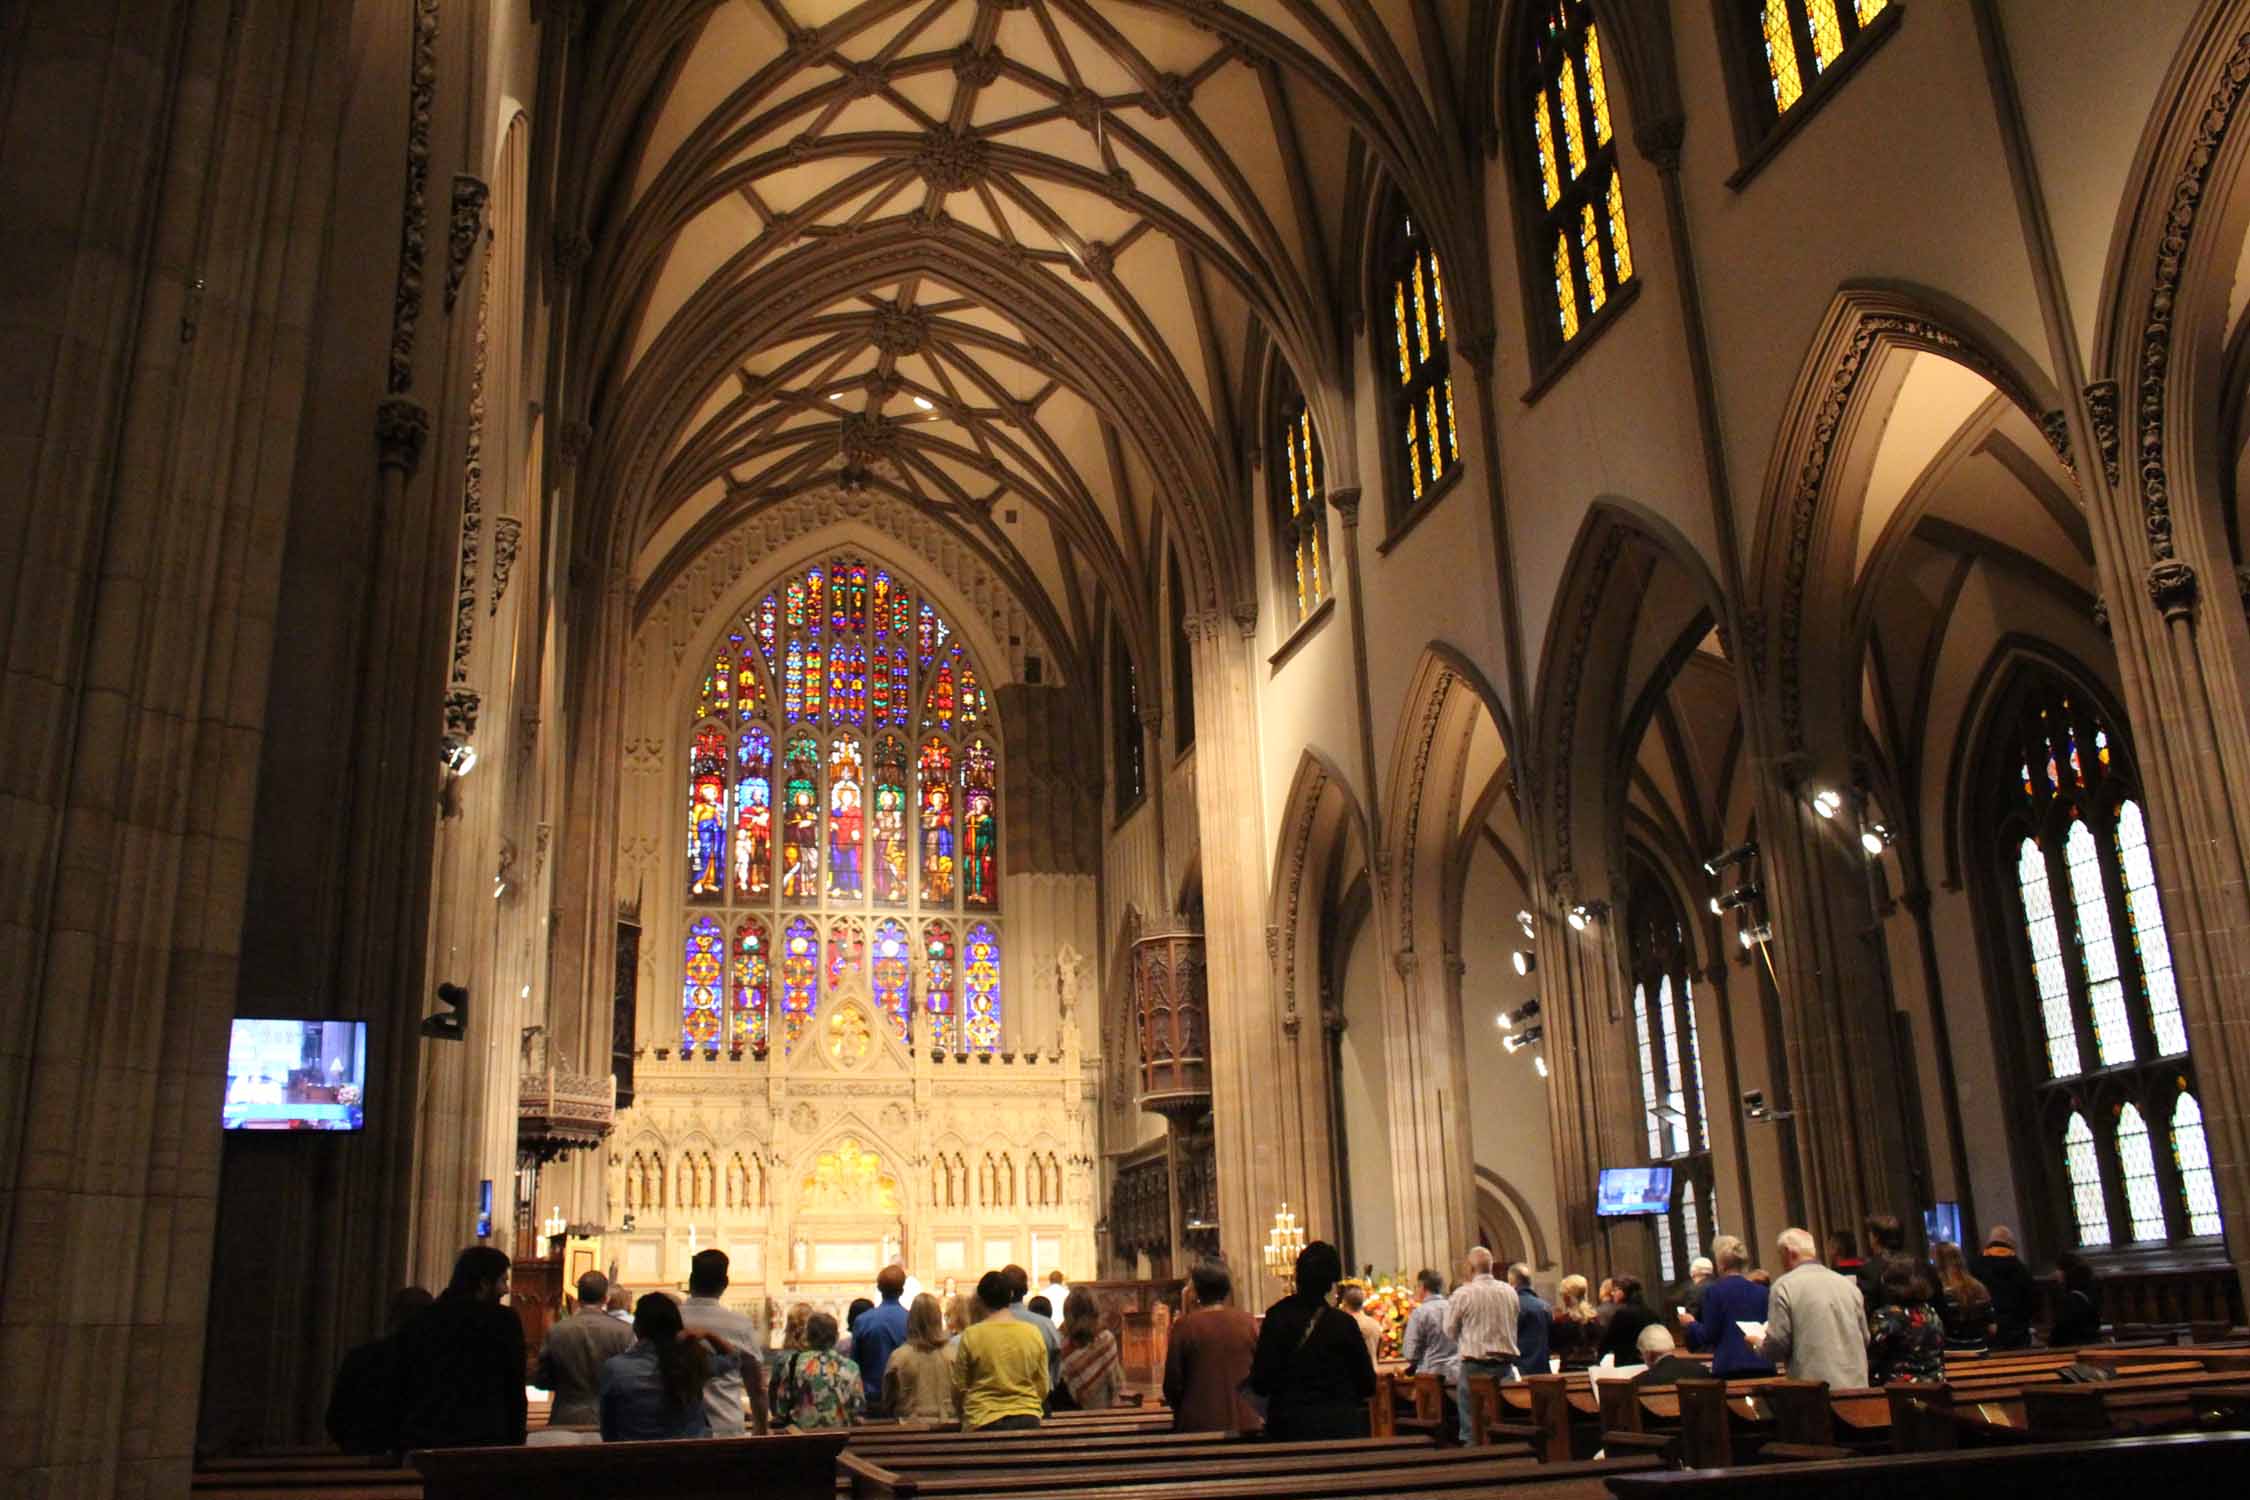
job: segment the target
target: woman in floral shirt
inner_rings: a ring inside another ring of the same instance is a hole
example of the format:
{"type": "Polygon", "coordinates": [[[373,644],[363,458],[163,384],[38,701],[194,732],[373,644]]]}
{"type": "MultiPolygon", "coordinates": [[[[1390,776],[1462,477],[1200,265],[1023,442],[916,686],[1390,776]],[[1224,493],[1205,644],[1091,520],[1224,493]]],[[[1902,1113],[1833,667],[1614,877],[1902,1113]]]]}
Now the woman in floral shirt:
{"type": "Polygon", "coordinates": [[[788,1354],[779,1364],[771,1396],[773,1427],[800,1431],[845,1428],[864,1417],[866,1395],[858,1365],[834,1352],[840,1330],[833,1314],[814,1312],[806,1324],[804,1349],[788,1354]]]}
{"type": "Polygon", "coordinates": [[[1904,1256],[1892,1256],[1880,1274],[1881,1300],[1869,1316],[1869,1383],[1874,1386],[1919,1381],[1940,1381],[1944,1377],[1945,1326],[1931,1300],[1932,1290],[1919,1265],[1904,1256]]]}

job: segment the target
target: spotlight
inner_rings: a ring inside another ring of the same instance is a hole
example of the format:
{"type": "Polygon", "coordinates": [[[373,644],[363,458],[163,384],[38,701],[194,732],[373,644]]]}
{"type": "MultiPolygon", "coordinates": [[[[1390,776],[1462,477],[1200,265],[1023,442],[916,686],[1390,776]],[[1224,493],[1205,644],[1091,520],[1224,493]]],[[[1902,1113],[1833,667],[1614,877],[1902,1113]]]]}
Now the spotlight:
{"type": "Polygon", "coordinates": [[[1842,795],[1831,788],[1822,788],[1815,792],[1812,802],[1815,811],[1824,818],[1832,819],[1841,808],[1843,801],[1842,795]]]}
{"type": "Polygon", "coordinates": [[[1535,920],[1532,913],[1527,910],[1520,910],[1516,915],[1516,919],[1526,938],[1531,939],[1535,938],[1535,920]]]}
{"type": "Polygon", "coordinates": [[[1576,904],[1567,909],[1566,918],[1573,930],[1584,932],[1592,922],[1602,919],[1608,910],[1607,902],[1597,901],[1576,904]]]}
{"type": "Polygon", "coordinates": [[[1536,969],[1536,957],[1532,951],[1519,949],[1512,952],[1512,962],[1515,972],[1520,976],[1527,976],[1536,969]]]}
{"type": "Polygon", "coordinates": [[[1543,1027],[1534,1025],[1512,1033],[1503,1039],[1504,1046],[1511,1055],[1536,1044],[1543,1038],[1543,1027]]]}
{"type": "Polygon", "coordinates": [[[456,735],[448,735],[441,743],[441,760],[447,772],[456,777],[464,777],[472,771],[477,761],[477,753],[473,744],[456,735]]]}
{"type": "Polygon", "coordinates": [[[1711,897],[1709,903],[1709,908],[1713,915],[1720,915],[1729,910],[1748,905],[1758,900],[1762,892],[1756,883],[1746,883],[1731,890],[1711,897]]]}
{"type": "Polygon", "coordinates": [[[1705,860],[1702,865],[1707,874],[1716,877],[1721,871],[1755,858],[1758,852],[1758,846],[1754,840],[1744,842],[1705,860]]]}
{"type": "Polygon", "coordinates": [[[933,403],[925,397],[917,395],[912,398],[915,406],[925,412],[933,410],[933,403]]]}
{"type": "Polygon", "coordinates": [[[1772,930],[1770,922],[1743,926],[1738,933],[1738,942],[1745,951],[1763,943],[1771,942],[1772,930]]]}
{"type": "Polygon", "coordinates": [[[1542,1054],[1535,1054],[1533,1061],[1536,1073],[1543,1080],[1549,1076],[1549,1068],[1542,1054]]]}
{"type": "Polygon", "coordinates": [[[1895,834],[1884,824],[1878,822],[1870,825],[1861,831],[1860,840],[1862,847],[1870,857],[1878,857],[1893,841],[1895,834]]]}
{"type": "Polygon", "coordinates": [[[1589,914],[1584,906],[1573,906],[1567,914],[1568,923],[1575,931],[1584,931],[1588,925],[1589,914]]]}
{"type": "Polygon", "coordinates": [[[1537,998],[1532,998],[1513,1011],[1502,1013],[1498,1018],[1498,1024],[1505,1030],[1512,1030],[1517,1026],[1532,1019],[1540,1014],[1541,1004],[1537,998]]]}

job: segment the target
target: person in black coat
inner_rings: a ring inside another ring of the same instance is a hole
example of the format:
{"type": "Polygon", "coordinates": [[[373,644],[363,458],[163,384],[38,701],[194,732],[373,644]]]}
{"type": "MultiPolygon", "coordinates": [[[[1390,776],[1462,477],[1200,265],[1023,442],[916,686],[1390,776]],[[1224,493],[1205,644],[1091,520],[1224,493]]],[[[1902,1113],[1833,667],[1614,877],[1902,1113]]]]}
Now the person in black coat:
{"type": "Polygon", "coordinates": [[[2031,1343],[2031,1329],[2038,1302],[2038,1282],[2020,1257],[2013,1231],[2005,1226],[1994,1226],[1988,1234],[1983,1252],[1972,1262],[1971,1273],[1990,1292],[1993,1333],[1989,1346],[1995,1350],[2028,1348],[2031,1343]]]}
{"type": "Polygon", "coordinates": [[[1377,1386],[1368,1347],[1355,1319],[1327,1303],[1328,1294],[1343,1273],[1339,1251],[1327,1242],[1313,1241],[1300,1253],[1296,1265],[1294,1294],[1269,1306],[1260,1331],[1249,1380],[1250,1391],[1266,1400],[1264,1436],[1277,1442],[1368,1437],[1370,1430],[1369,1402],[1377,1386]]]}
{"type": "Polygon", "coordinates": [[[2057,1256],[2057,1266],[2062,1282],[2048,1339],[2050,1347],[2072,1346],[2099,1342],[2101,1335],[2101,1321],[2096,1278],[2091,1264],[2075,1254],[2067,1253],[2057,1256]]]}
{"type": "Polygon", "coordinates": [[[392,1296],[387,1311],[384,1336],[349,1350],[338,1371],[325,1417],[327,1430],[342,1452],[375,1456],[396,1451],[397,1342],[400,1331],[413,1316],[432,1304],[432,1296],[422,1287],[406,1287],[392,1296]]]}
{"type": "Polygon", "coordinates": [[[446,1291],[402,1328],[397,1346],[397,1445],[401,1451],[424,1448],[523,1444],[527,1423],[525,1386],[528,1375],[523,1329],[515,1312],[500,1301],[507,1291],[510,1260],[496,1248],[480,1245],[461,1251],[446,1291]]]}
{"type": "Polygon", "coordinates": [[[1612,1356],[1615,1365],[1626,1366],[1642,1363],[1638,1343],[1642,1330],[1663,1322],[1662,1318],[1645,1304],[1642,1285],[1635,1275],[1621,1273],[1612,1278],[1610,1285],[1615,1311],[1609,1320],[1597,1354],[1612,1356]]]}

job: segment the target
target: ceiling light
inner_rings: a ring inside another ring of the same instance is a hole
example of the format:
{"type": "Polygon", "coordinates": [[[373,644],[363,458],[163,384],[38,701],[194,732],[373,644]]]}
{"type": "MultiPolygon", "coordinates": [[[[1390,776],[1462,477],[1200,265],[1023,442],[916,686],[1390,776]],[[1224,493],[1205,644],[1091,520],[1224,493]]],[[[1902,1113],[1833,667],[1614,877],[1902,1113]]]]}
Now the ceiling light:
{"type": "Polygon", "coordinates": [[[1538,1076],[1543,1079],[1549,1077],[1549,1068],[1542,1054],[1535,1054],[1533,1061],[1535,1070],[1538,1076]]]}
{"type": "Polygon", "coordinates": [[[842,402],[845,395],[841,392],[831,392],[828,398],[833,402],[842,402]]]}
{"type": "Polygon", "coordinates": [[[1880,856],[1893,840],[1895,836],[1886,824],[1874,823],[1863,829],[1860,835],[1860,841],[1865,852],[1872,857],[1880,856]]]}
{"type": "Polygon", "coordinates": [[[456,777],[464,777],[473,770],[477,762],[477,752],[473,744],[457,736],[446,736],[441,745],[441,760],[447,772],[456,777]]]}
{"type": "Polygon", "coordinates": [[[1515,972],[1520,976],[1527,976],[1536,969],[1536,958],[1534,952],[1519,949],[1512,952],[1512,961],[1515,972]]]}
{"type": "Polygon", "coordinates": [[[1843,801],[1841,794],[1832,789],[1824,788],[1816,791],[1812,800],[1814,810],[1824,818],[1833,818],[1840,809],[1843,801]]]}
{"type": "Polygon", "coordinates": [[[1738,942],[1745,951],[1763,943],[1770,942],[1772,937],[1771,923],[1757,923],[1743,926],[1738,933],[1738,942]]]}
{"type": "Polygon", "coordinates": [[[1606,902],[1597,900],[1573,905],[1566,910],[1566,919],[1573,930],[1583,932],[1593,922],[1605,916],[1609,908],[1606,902]]]}
{"type": "Polygon", "coordinates": [[[1535,921],[1532,913],[1528,910],[1520,910],[1516,915],[1516,919],[1526,938],[1535,938],[1535,921]]]}
{"type": "Polygon", "coordinates": [[[929,411],[933,409],[933,403],[925,397],[917,395],[912,398],[915,405],[923,411],[929,411]]]}
{"type": "Polygon", "coordinates": [[[1723,870],[1755,858],[1758,852],[1756,841],[1750,840],[1703,860],[1703,867],[1708,875],[1716,876],[1723,870]]]}
{"type": "Polygon", "coordinates": [[[1731,890],[1711,897],[1709,903],[1709,909],[1715,915],[1755,902],[1761,896],[1761,889],[1754,883],[1747,883],[1731,890]]]}

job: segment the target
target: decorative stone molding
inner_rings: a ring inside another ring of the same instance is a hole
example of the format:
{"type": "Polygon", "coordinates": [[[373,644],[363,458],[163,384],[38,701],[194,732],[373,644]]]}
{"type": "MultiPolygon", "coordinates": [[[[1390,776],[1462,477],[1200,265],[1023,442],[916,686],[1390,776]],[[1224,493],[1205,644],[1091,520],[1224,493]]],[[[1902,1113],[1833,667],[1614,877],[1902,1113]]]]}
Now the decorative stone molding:
{"type": "Polygon", "coordinates": [[[1489,381],[1493,376],[1496,366],[1497,335],[1494,331],[1487,329],[1472,334],[1461,342],[1462,352],[1481,381],[1489,381]]]}
{"type": "MultiPolygon", "coordinates": [[[[2157,240],[2154,273],[2139,349],[2136,433],[2144,528],[2152,553],[2160,563],[2174,555],[2164,424],[2171,344],[2181,276],[2208,176],[2250,79],[2250,33],[2237,37],[2197,120],[2197,127],[2170,191],[2163,231],[2157,240]]],[[[2178,600],[2182,584],[2169,574],[2165,593],[2178,600]]],[[[2193,608],[2193,573],[2187,572],[2185,611],[2193,608]]],[[[2152,598],[2157,598],[2158,572],[2152,568],[2148,579],[2152,598]]],[[[2172,618],[2175,610],[2159,598],[2157,606],[2172,618]]]]}
{"type": "Polygon", "coordinates": [[[523,526],[520,519],[510,516],[500,516],[494,521],[492,568],[492,596],[488,612],[496,617],[506,591],[520,544],[523,526]]]}
{"type": "Polygon", "coordinates": [[[1326,500],[1327,507],[1336,511],[1347,530],[1357,530],[1362,494],[1360,486],[1350,486],[1330,490],[1326,500]]]}
{"type": "Polygon", "coordinates": [[[451,688],[446,695],[443,708],[445,733],[465,739],[473,737],[476,731],[481,703],[480,693],[464,684],[451,688]]]}
{"type": "Polygon", "coordinates": [[[1575,789],[1572,774],[1575,738],[1588,649],[1596,625],[1608,601],[1610,579],[1623,552],[1626,533],[1613,526],[1605,538],[1592,564],[1573,624],[1570,648],[1564,659],[1562,683],[1556,712],[1553,750],[1548,763],[1557,871],[1565,886],[1574,871],[1573,825],[1575,789]]]}
{"type": "Polygon", "coordinates": [[[2107,638],[2112,634],[2112,623],[2109,609],[2105,598],[2097,595],[2092,603],[2090,614],[2095,627],[2107,638]]]}
{"type": "Polygon", "coordinates": [[[2153,564],[2146,574],[2145,583],[2152,602],[2168,621],[2192,617],[2198,600],[2199,586],[2197,575],[2192,566],[2173,557],[2163,557],[2153,564]]]}
{"type": "Polygon", "coordinates": [[[840,447],[847,461],[847,467],[868,465],[879,459],[891,457],[902,443],[904,434],[901,425],[877,412],[847,412],[841,424],[840,447]]]}
{"type": "Polygon", "coordinates": [[[930,317],[920,308],[904,307],[894,303],[883,307],[876,315],[871,341],[877,350],[884,355],[896,357],[919,353],[925,348],[930,336],[930,317]]]}
{"type": "Polygon", "coordinates": [[[1680,165],[1685,129],[1684,113],[1668,112],[1637,123],[1634,132],[1635,148],[1661,172],[1676,172],[1680,165]]]}
{"type": "Polygon", "coordinates": [[[1004,55],[995,47],[976,48],[972,43],[964,43],[955,51],[953,67],[956,78],[964,87],[979,88],[992,84],[999,77],[1004,55]]]}
{"type": "MultiPolygon", "coordinates": [[[[467,681],[474,636],[474,617],[482,528],[482,450],[486,412],[486,385],[490,300],[491,263],[488,258],[480,282],[469,393],[462,490],[462,512],[457,579],[456,617],[452,656],[452,681],[457,684],[467,681]]],[[[452,289],[449,281],[449,309],[452,289]]]]}
{"type": "Polygon", "coordinates": [[[559,227],[555,234],[554,253],[555,263],[559,278],[566,281],[575,276],[591,259],[593,252],[593,241],[584,229],[573,227],[559,227]]]}
{"type": "Polygon", "coordinates": [[[846,93],[856,99],[869,98],[882,91],[889,84],[889,70],[878,62],[853,63],[845,70],[843,78],[846,93]]]}
{"type": "Polygon", "coordinates": [[[2067,412],[2060,407],[2042,414],[2038,423],[2043,437],[2064,467],[2075,475],[2077,466],[2071,448],[2067,412]]]}
{"type": "Polygon", "coordinates": [[[970,131],[946,127],[928,133],[913,160],[914,168],[929,186],[941,192],[956,192],[971,188],[986,176],[989,147],[983,139],[970,131]]]}
{"type": "Polygon", "coordinates": [[[376,434],[380,464],[384,468],[397,470],[410,478],[416,471],[430,432],[430,414],[420,403],[404,397],[393,396],[378,403],[376,434]]]}
{"type": "Polygon", "coordinates": [[[1163,119],[1185,113],[1191,105],[1195,90],[1192,81],[1178,74],[1169,72],[1160,76],[1154,89],[1144,96],[1144,108],[1153,118],[1163,119]]]}
{"type": "Polygon", "coordinates": [[[490,189],[482,180],[467,174],[455,174],[452,183],[449,252],[444,299],[445,308],[450,313],[455,307],[462,282],[479,233],[482,229],[490,189]]]}
{"type": "Polygon", "coordinates": [[[2118,412],[2119,386],[2114,380],[2104,380],[2087,385],[2085,392],[2097,444],[2100,450],[2107,479],[2113,486],[2120,482],[2119,422],[2118,412]]]}
{"type": "Polygon", "coordinates": [[[439,0],[414,0],[409,82],[406,182],[386,388],[390,395],[401,395],[411,389],[415,338],[423,300],[423,272],[427,249],[427,193],[437,75],[435,50],[439,19],[439,0]]]}
{"type": "Polygon", "coordinates": [[[1059,106],[1064,116],[1081,129],[1093,131],[1102,108],[1100,98],[1091,88],[1080,86],[1071,89],[1060,98],[1059,106]]]}

